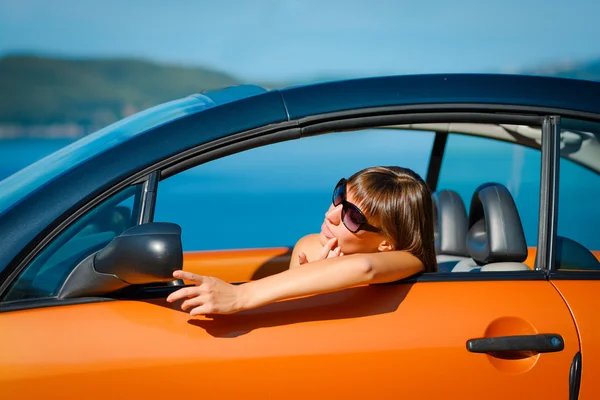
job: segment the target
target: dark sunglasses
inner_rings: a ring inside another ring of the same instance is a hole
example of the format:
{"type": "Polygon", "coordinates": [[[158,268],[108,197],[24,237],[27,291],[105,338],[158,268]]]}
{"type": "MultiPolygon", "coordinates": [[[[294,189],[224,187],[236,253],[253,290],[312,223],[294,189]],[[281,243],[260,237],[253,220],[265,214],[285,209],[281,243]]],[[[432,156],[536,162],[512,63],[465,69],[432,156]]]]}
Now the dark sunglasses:
{"type": "Polygon", "coordinates": [[[374,232],[379,232],[381,230],[367,223],[367,219],[357,206],[351,203],[346,200],[346,190],[347,182],[345,178],[342,178],[335,187],[332,198],[333,205],[337,207],[338,205],[342,204],[342,211],[341,216],[343,224],[350,232],[355,233],[360,230],[364,230],[374,232]]]}

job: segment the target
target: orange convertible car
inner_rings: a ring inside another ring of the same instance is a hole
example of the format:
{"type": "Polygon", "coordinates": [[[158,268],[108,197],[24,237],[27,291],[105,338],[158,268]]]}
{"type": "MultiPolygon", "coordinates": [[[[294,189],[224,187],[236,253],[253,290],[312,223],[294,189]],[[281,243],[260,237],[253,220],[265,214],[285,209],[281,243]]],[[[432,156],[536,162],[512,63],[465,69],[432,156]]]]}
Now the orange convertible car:
{"type": "Polygon", "coordinates": [[[421,75],[350,80],[268,91],[251,85],[192,96],[146,110],[80,140],[0,182],[0,399],[213,398],[324,398],[599,399],[600,391],[600,319],[595,315],[600,294],[600,206],[600,83],[544,77],[491,75],[421,75]],[[257,279],[289,268],[290,247],[301,235],[317,230],[335,181],[361,168],[378,164],[409,166],[424,175],[434,194],[436,243],[439,271],[384,285],[361,286],[326,294],[293,299],[230,315],[194,318],[164,298],[186,282],[172,280],[172,271],[179,268],[236,282],[257,279]]]}

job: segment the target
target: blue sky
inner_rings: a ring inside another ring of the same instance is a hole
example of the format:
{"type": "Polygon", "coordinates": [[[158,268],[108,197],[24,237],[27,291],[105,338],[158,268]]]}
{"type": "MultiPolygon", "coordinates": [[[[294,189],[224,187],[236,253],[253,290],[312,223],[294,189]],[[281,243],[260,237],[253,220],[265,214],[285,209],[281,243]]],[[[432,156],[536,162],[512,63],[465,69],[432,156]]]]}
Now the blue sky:
{"type": "Polygon", "coordinates": [[[368,75],[440,72],[503,72],[561,62],[583,61],[600,57],[600,0],[394,0],[367,1],[339,0],[174,0],[170,1],[144,0],[0,0],[0,55],[13,52],[37,52],[70,56],[98,57],[111,56],[142,57],[169,63],[206,66],[222,70],[248,81],[299,79],[331,75],[368,75]]]}

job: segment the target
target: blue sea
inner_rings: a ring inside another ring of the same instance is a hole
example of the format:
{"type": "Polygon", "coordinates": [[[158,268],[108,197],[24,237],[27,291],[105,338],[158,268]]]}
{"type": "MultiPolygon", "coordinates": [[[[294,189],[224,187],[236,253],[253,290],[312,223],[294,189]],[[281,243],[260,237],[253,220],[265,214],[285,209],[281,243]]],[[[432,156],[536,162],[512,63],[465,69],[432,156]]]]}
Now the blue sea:
{"type": "MultiPolygon", "coordinates": [[[[252,150],[199,166],[159,183],[155,220],[175,222],[181,226],[184,250],[196,250],[292,246],[300,236],[318,231],[331,200],[331,191],[338,180],[362,168],[373,165],[398,165],[408,167],[425,177],[433,135],[428,133],[400,135],[396,132],[379,131],[371,136],[357,133],[341,133],[282,143],[252,150]]],[[[539,204],[539,152],[502,143],[489,149],[489,142],[478,138],[450,137],[443,165],[438,188],[450,188],[459,192],[468,208],[471,195],[478,184],[491,181],[501,182],[511,190],[519,209],[528,244],[533,246],[537,241],[537,215],[539,204]]],[[[600,222],[600,208],[596,205],[600,194],[600,176],[564,161],[561,165],[561,182],[559,216],[559,234],[576,240],[592,249],[600,249],[600,237],[597,233],[600,222]]],[[[72,139],[0,139],[0,180],[70,143],[72,139]]]]}

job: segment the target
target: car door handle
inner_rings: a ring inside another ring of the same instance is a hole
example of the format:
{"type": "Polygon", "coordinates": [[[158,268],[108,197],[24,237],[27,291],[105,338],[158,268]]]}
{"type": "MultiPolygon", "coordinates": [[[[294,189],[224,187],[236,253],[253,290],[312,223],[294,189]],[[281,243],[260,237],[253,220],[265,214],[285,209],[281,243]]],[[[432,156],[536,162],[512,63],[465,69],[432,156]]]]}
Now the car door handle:
{"type": "Polygon", "coordinates": [[[561,335],[557,334],[538,334],[536,335],[526,335],[506,336],[472,339],[467,341],[466,345],[468,352],[481,353],[516,352],[535,352],[539,353],[554,352],[560,351],[564,349],[564,341],[561,335]]]}

